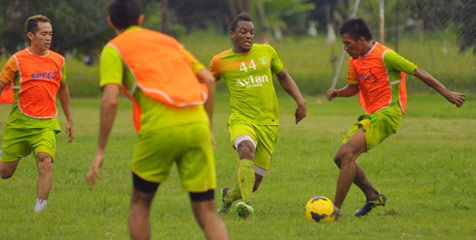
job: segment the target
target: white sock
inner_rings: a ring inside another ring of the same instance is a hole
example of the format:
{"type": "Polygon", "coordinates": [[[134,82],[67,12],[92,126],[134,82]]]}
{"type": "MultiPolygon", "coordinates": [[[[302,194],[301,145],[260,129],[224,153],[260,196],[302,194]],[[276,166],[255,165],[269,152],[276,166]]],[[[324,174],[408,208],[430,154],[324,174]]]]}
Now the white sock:
{"type": "Polygon", "coordinates": [[[36,201],[35,208],[35,212],[39,212],[43,210],[46,206],[47,202],[47,199],[43,199],[37,198],[36,201]]]}

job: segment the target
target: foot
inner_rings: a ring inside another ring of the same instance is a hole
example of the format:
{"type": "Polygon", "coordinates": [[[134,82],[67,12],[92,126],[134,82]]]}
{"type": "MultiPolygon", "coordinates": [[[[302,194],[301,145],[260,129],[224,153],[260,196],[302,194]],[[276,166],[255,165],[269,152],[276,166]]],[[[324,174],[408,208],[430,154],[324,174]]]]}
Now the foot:
{"type": "Polygon", "coordinates": [[[225,187],[220,191],[222,192],[221,197],[221,206],[218,210],[219,215],[220,214],[224,214],[228,213],[230,208],[232,204],[232,202],[229,202],[225,200],[225,197],[228,191],[230,190],[229,187],[225,187]]]}
{"type": "Polygon", "coordinates": [[[246,220],[249,220],[250,218],[254,218],[254,208],[249,204],[242,202],[238,202],[236,206],[237,206],[237,212],[240,217],[246,220]]]}
{"type": "Polygon", "coordinates": [[[338,207],[334,206],[334,211],[332,215],[330,216],[334,216],[334,220],[338,220],[338,217],[339,219],[341,215],[341,211],[338,207]]]}
{"type": "Polygon", "coordinates": [[[36,199],[35,207],[34,210],[35,212],[39,212],[43,211],[46,206],[47,202],[47,200],[45,199],[36,199]]]}
{"type": "Polygon", "coordinates": [[[385,206],[387,200],[385,195],[383,194],[379,194],[377,198],[378,199],[371,200],[367,200],[367,201],[364,206],[359,209],[355,214],[355,216],[364,216],[368,214],[374,207],[381,206],[385,206]]]}

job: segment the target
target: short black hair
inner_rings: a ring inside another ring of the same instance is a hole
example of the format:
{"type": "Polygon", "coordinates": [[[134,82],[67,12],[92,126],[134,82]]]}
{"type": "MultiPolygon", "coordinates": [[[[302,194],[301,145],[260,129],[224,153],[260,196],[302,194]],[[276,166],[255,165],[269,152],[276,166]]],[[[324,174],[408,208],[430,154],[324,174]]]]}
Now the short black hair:
{"type": "Polygon", "coordinates": [[[26,33],[30,32],[35,34],[38,29],[38,22],[46,22],[51,23],[50,18],[49,20],[46,16],[40,15],[33,15],[26,20],[25,27],[26,33]]]}
{"type": "Polygon", "coordinates": [[[247,13],[245,12],[241,12],[233,21],[230,29],[233,33],[235,31],[239,22],[242,21],[252,22],[251,16],[247,13]]]}
{"type": "Polygon", "coordinates": [[[127,28],[131,26],[138,25],[138,18],[143,12],[141,4],[139,0],[114,0],[109,7],[108,11],[110,19],[115,27],[122,30],[127,28]]]}
{"type": "Polygon", "coordinates": [[[363,37],[368,41],[372,39],[372,35],[367,25],[362,18],[352,18],[345,21],[344,22],[340,28],[340,35],[347,34],[355,40],[357,41],[360,37],[363,37]]]}

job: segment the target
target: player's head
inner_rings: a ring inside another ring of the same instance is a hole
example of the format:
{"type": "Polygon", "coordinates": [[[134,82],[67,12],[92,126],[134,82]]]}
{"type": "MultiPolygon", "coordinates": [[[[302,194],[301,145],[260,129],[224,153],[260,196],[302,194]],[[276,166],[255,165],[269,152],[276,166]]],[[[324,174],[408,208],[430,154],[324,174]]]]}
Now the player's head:
{"type": "Polygon", "coordinates": [[[231,25],[230,34],[233,44],[235,52],[245,52],[249,51],[252,47],[254,38],[254,26],[252,21],[250,15],[245,12],[242,12],[235,18],[231,25]]]}
{"type": "Polygon", "coordinates": [[[138,26],[142,25],[143,17],[143,12],[141,4],[139,0],[113,0],[109,7],[108,12],[109,16],[108,17],[108,21],[111,27],[116,30],[122,31],[132,26],[138,26]]]}
{"type": "Polygon", "coordinates": [[[367,51],[366,47],[368,43],[372,38],[370,31],[363,19],[360,18],[354,19],[349,19],[344,22],[340,28],[340,35],[341,35],[345,50],[354,58],[356,58],[361,55],[365,54],[367,51]]]}
{"type": "Polygon", "coordinates": [[[52,27],[51,22],[46,16],[40,15],[35,15],[30,17],[26,20],[25,27],[27,36],[30,41],[30,45],[35,48],[41,50],[45,51],[49,49],[51,45],[53,31],[52,27]]]}

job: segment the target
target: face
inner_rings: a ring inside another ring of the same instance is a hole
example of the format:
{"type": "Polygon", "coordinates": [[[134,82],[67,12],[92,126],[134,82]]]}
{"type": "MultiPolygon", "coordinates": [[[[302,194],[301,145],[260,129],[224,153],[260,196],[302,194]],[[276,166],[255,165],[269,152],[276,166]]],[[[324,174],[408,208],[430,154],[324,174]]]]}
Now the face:
{"type": "Polygon", "coordinates": [[[47,22],[38,22],[37,25],[38,29],[35,33],[29,32],[27,33],[27,37],[29,38],[31,42],[31,46],[44,51],[48,50],[50,48],[52,39],[53,32],[51,24],[47,22]]]}
{"type": "Polygon", "coordinates": [[[364,37],[360,37],[358,40],[354,40],[349,34],[345,33],[346,34],[341,35],[344,46],[345,51],[353,58],[355,59],[362,55],[366,53],[365,50],[366,42],[364,37]]]}
{"type": "Polygon", "coordinates": [[[254,38],[254,26],[252,22],[246,21],[242,21],[238,22],[237,27],[234,32],[230,32],[230,33],[235,50],[239,52],[245,52],[249,51],[252,47],[254,38]]]}

